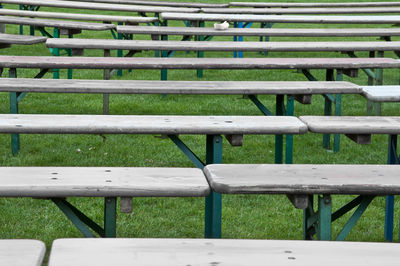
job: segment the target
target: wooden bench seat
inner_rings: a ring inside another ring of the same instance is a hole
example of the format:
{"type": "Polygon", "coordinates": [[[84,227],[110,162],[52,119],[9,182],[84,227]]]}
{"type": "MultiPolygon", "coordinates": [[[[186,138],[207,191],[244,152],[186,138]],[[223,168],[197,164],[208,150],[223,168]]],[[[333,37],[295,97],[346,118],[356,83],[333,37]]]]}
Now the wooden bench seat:
{"type": "Polygon", "coordinates": [[[343,41],[321,42],[241,42],[219,41],[209,41],[211,42],[197,41],[186,42],[178,41],[162,41],[140,40],[122,40],[100,39],[48,39],[45,45],[49,48],[56,48],[75,49],[79,50],[86,49],[107,49],[114,50],[118,49],[127,50],[156,50],[179,51],[234,51],[257,52],[262,52],[266,51],[273,52],[320,52],[324,51],[329,52],[334,52],[338,51],[345,52],[370,51],[395,51],[400,50],[400,42],[395,41],[387,42],[350,42],[343,41]]]}
{"type": "Polygon", "coordinates": [[[383,85],[381,86],[362,86],[362,94],[368,99],[375,102],[399,102],[400,100],[400,86],[396,85],[383,85]]]}
{"type": "Polygon", "coordinates": [[[69,1],[90,2],[104,3],[117,4],[131,4],[138,5],[159,6],[180,7],[202,8],[203,7],[227,7],[230,5],[228,4],[211,3],[191,2],[183,2],[163,1],[159,1],[137,0],[67,0],[69,1]]]}
{"type": "Polygon", "coordinates": [[[85,2],[72,1],[50,0],[2,0],[2,4],[13,4],[29,6],[41,6],[58,8],[81,9],[95,10],[112,11],[137,12],[141,13],[145,13],[178,12],[185,12],[189,13],[194,12],[198,12],[201,10],[198,8],[174,7],[164,6],[158,6],[132,5],[110,4],[105,3],[85,2]]]}
{"type": "Polygon", "coordinates": [[[19,266],[24,265],[41,266],[45,255],[46,250],[46,246],[43,242],[38,240],[18,239],[0,239],[0,265],[19,266]]]}
{"type": "Polygon", "coordinates": [[[395,6],[400,6],[400,2],[392,2],[384,1],[380,2],[374,1],[376,2],[311,2],[313,3],[307,2],[230,2],[228,6],[253,7],[279,7],[283,8],[296,7],[360,7],[395,6]]]}
{"type": "Polygon", "coordinates": [[[400,24],[400,16],[396,15],[379,15],[369,16],[355,15],[349,16],[341,15],[320,16],[316,15],[263,15],[241,14],[230,14],[192,13],[181,13],[163,12],[160,16],[161,19],[166,20],[210,21],[215,21],[222,22],[220,21],[237,22],[253,22],[276,23],[306,23],[329,24],[400,24]]]}
{"type": "Polygon", "coordinates": [[[0,44],[10,44],[27,45],[36,44],[45,42],[47,38],[46,37],[38,36],[21,35],[0,33],[0,44]]]}
{"type": "Polygon", "coordinates": [[[53,12],[31,11],[24,10],[4,9],[0,9],[0,15],[13,16],[27,17],[34,18],[51,18],[56,19],[79,20],[95,21],[104,22],[119,22],[128,24],[145,23],[149,23],[153,22],[158,21],[158,18],[152,17],[123,16],[119,16],[98,14],[87,14],[69,13],[53,12]]]}
{"type": "Polygon", "coordinates": [[[47,93],[51,92],[56,93],[99,93],[122,94],[211,94],[234,95],[266,95],[270,94],[275,95],[281,94],[288,95],[306,95],[330,93],[337,94],[357,94],[361,93],[361,87],[353,83],[342,81],[304,81],[300,82],[296,81],[167,81],[145,80],[97,80],[61,79],[57,80],[53,79],[5,78],[0,78],[0,92],[42,92],[47,93]]]}
{"type": "Polygon", "coordinates": [[[304,210],[303,226],[305,239],[312,239],[316,233],[318,240],[332,240],[331,223],[357,206],[354,213],[335,239],[343,241],[375,196],[380,195],[400,195],[400,179],[398,178],[399,166],[395,165],[281,165],[208,165],[203,169],[212,189],[218,193],[239,194],[286,194],[295,206],[304,210]],[[332,194],[353,194],[361,195],[332,214],[332,194]],[[314,211],[314,195],[324,195],[318,197],[318,209],[314,211]]]}
{"type": "Polygon", "coordinates": [[[69,30],[79,30],[77,31],[86,30],[96,30],[98,31],[115,29],[117,27],[113,24],[94,23],[86,22],[73,21],[61,20],[39,19],[19,17],[5,16],[0,16],[0,23],[7,24],[26,25],[38,27],[50,27],[69,30]]]}
{"type": "Polygon", "coordinates": [[[253,8],[234,8],[200,8],[203,13],[231,14],[274,14],[278,15],[283,14],[340,14],[377,14],[396,13],[400,13],[400,7],[337,7],[319,8],[315,7],[305,8],[259,8],[261,7],[253,8]]]}
{"type": "Polygon", "coordinates": [[[122,25],[117,27],[117,33],[130,34],[157,35],[189,35],[202,36],[206,35],[217,36],[263,36],[298,37],[352,37],[385,36],[389,37],[394,36],[400,36],[400,28],[317,28],[313,29],[307,28],[230,28],[226,30],[219,30],[209,27],[176,27],[170,26],[166,27],[146,26],[127,26],[122,25]]]}
{"type": "Polygon", "coordinates": [[[270,240],[218,239],[123,239],[58,239],[53,242],[50,254],[49,266],[86,265],[94,262],[97,266],[115,265],[146,265],[150,266],[171,265],[212,265],[216,264],[244,266],[250,264],[260,266],[267,262],[274,266],[293,265],[306,265],[315,266],[319,265],[334,266],[344,263],[353,265],[362,264],[368,266],[376,265],[389,266],[397,263],[398,259],[397,255],[400,249],[399,245],[394,243],[341,242],[320,241],[270,240]]]}
{"type": "Polygon", "coordinates": [[[55,68],[66,69],[70,68],[81,69],[185,69],[287,69],[348,69],[371,68],[396,68],[400,67],[400,61],[392,58],[142,58],[138,57],[132,58],[92,57],[69,57],[37,56],[0,56],[0,68],[31,68],[48,69],[55,68]]]}

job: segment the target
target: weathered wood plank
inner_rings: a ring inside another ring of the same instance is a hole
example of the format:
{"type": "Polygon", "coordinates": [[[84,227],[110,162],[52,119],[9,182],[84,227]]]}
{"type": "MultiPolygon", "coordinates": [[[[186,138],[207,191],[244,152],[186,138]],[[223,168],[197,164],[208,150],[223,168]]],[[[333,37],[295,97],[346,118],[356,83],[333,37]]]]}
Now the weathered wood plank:
{"type": "Polygon", "coordinates": [[[2,4],[17,4],[38,6],[55,7],[61,8],[80,9],[96,10],[115,11],[138,12],[150,12],[154,13],[169,12],[184,12],[189,13],[194,12],[198,12],[201,10],[197,8],[171,7],[163,6],[128,5],[102,3],[80,2],[69,1],[55,0],[2,0],[2,4]]]}
{"type": "Polygon", "coordinates": [[[395,195],[400,194],[400,180],[398,177],[400,166],[396,165],[318,165],[286,164],[282,165],[270,164],[222,164],[220,165],[208,165],[204,168],[204,172],[212,189],[218,193],[239,194],[338,194],[377,195],[395,195]]]}
{"type": "Polygon", "coordinates": [[[301,116],[300,118],[303,122],[307,124],[309,131],[317,133],[326,133],[349,134],[400,134],[400,117],[392,116],[301,116]]]}
{"type": "Polygon", "coordinates": [[[84,49],[104,49],[141,50],[193,51],[235,51],[258,52],[267,51],[274,52],[339,52],[343,52],[350,51],[354,52],[361,51],[395,51],[400,50],[400,42],[396,41],[386,42],[341,41],[323,42],[246,42],[220,41],[193,41],[189,42],[177,41],[163,41],[141,40],[125,40],[103,39],[69,39],[51,38],[46,41],[47,48],[61,48],[84,49]]]}
{"type": "Polygon", "coordinates": [[[400,2],[307,2],[268,2],[230,2],[229,4],[230,6],[253,7],[362,7],[393,6],[400,6],[400,2]]]}
{"type": "Polygon", "coordinates": [[[32,44],[43,43],[45,42],[47,38],[46,37],[38,36],[23,35],[11,34],[0,33],[0,43],[5,44],[13,44],[28,45],[32,44]]]}
{"type": "Polygon", "coordinates": [[[313,7],[311,8],[202,8],[201,11],[205,13],[211,13],[234,14],[361,14],[375,14],[396,13],[400,13],[400,7],[346,7],[340,8],[336,7],[322,8],[313,7]]]}
{"type": "Polygon", "coordinates": [[[154,17],[148,17],[126,16],[103,15],[101,14],[86,14],[70,13],[52,12],[32,11],[20,10],[4,9],[0,9],[0,15],[17,16],[28,17],[35,18],[33,17],[46,18],[62,19],[81,20],[95,21],[106,22],[112,22],[135,23],[148,23],[158,21],[158,19],[154,17]]]}
{"type": "Polygon", "coordinates": [[[362,90],[362,94],[368,99],[372,101],[379,102],[399,102],[400,100],[400,86],[396,85],[385,85],[383,86],[363,86],[362,90]]]}
{"type": "Polygon", "coordinates": [[[91,30],[107,30],[114,29],[117,27],[113,24],[94,23],[74,21],[61,20],[39,19],[28,18],[20,17],[0,16],[0,23],[8,24],[25,25],[35,26],[42,27],[51,27],[65,29],[91,30]]]}
{"type": "Polygon", "coordinates": [[[209,192],[209,186],[201,170],[196,168],[180,168],[132,167],[128,168],[116,167],[0,167],[0,172],[2,177],[2,181],[0,185],[0,196],[3,197],[150,197],[179,197],[206,196],[209,192]]]}
{"type": "Polygon", "coordinates": [[[283,23],[315,23],[322,24],[320,23],[332,24],[400,24],[400,16],[396,15],[381,15],[367,16],[357,15],[347,16],[333,15],[329,16],[303,15],[262,15],[240,14],[218,14],[202,13],[198,14],[186,13],[179,13],[163,12],[160,17],[164,20],[179,20],[202,21],[217,21],[240,22],[260,22],[283,23]]]}
{"type": "Polygon", "coordinates": [[[45,253],[46,249],[45,244],[41,241],[37,240],[17,239],[0,239],[0,265],[16,266],[27,265],[38,266],[42,265],[42,263],[45,253]]]}
{"type": "Polygon", "coordinates": [[[322,94],[326,93],[339,94],[357,94],[361,93],[361,87],[353,83],[341,81],[336,82],[324,81],[253,81],[167,81],[145,80],[104,80],[52,79],[0,78],[0,91],[5,92],[15,91],[20,92],[33,92],[86,93],[102,93],[125,94],[225,94],[247,95],[270,94],[274,95],[279,94],[322,94]]]}
{"type": "Polygon", "coordinates": [[[400,36],[400,28],[317,28],[315,29],[305,28],[229,28],[226,30],[216,30],[210,27],[166,27],[144,26],[117,26],[117,32],[121,33],[136,34],[151,34],[182,35],[202,35],[225,36],[234,36],[238,35],[243,36],[270,36],[293,37],[335,37],[374,36],[400,36]]]}
{"type": "Polygon", "coordinates": [[[54,240],[49,261],[49,266],[84,265],[89,265],[94,263],[99,266],[108,265],[146,265],[150,266],[169,265],[199,265],[203,266],[216,264],[241,266],[248,265],[250,260],[252,265],[259,266],[266,263],[277,266],[289,265],[304,266],[315,266],[319,265],[336,266],[345,263],[351,265],[363,265],[370,266],[375,265],[390,266],[397,263],[400,246],[394,243],[315,241],[271,240],[214,239],[98,239],[60,239],[54,240]]]}
{"type": "Polygon", "coordinates": [[[336,69],[379,68],[396,68],[400,67],[400,61],[392,58],[144,58],[136,57],[132,58],[100,57],[69,57],[37,56],[0,56],[0,68],[53,68],[100,69],[202,69],[303,69],[336,69]]]}
{"type": "Polygon", "coordinates": [[[160,6],[181,7],[189,7],[194,8],[211,7],[209,8],[216,7],[227,7],[230,5],[228,4],[206,3],[194,2],[182,2],[162,1],[158,1],[138,0],[67,0],[70,1],[91,2],[103,3],[120,4],[130,4],[154,6],[160,6]]]}
{"type": "Polygon", "coordinates": [[[161,116],[109,115],[24,115],[0,114],[0,133],[53,134],[167,134],[219,134],[223,135],[260,134],[302,134],[307,131],[307,127],[297,117],[255,116],[161,116]]]}

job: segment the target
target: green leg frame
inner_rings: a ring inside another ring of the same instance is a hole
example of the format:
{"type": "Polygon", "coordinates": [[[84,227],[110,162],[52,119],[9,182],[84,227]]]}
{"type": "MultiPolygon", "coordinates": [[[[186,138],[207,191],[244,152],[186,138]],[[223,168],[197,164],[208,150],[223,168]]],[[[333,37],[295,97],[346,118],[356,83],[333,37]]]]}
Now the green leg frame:
{"type": "Polygon", "coordinates": [[[318,240],[332,240],[332,222],[341,217],[353,209],[356,208],[352,215],[335,239],[338,241],[343,241],[347,236],[358,220],[362,215],[375,196],[371,195],[363,196],[359,196],[332,214],[332,200],[330,195],[324,195],[322,196],[318,196],[318,210],[314,212],[313,201],[313,196],[309,196],[309,206],[304,210],[303,221],[303,238],[306,240],[314,239],[314,234],[316,234],[318,240]]]}
{"type": "MultiPolygon", "coordinates": [[[[206,140],[206,163],[202,162],[197,155],[196,155],[175,135],[167,135],[175,144],[190,160],[197,168],[203,169],[206,164],[217,164],[222,163],[222,137],[219,135],[207,135],[206,140]]],[[[222,199],[221,194],[211,192],[209,196],[206,197],[205,202],[205,238],[221,238],[221,228],[222,206],[222,199]]]]}
{"type": "MultiPolygon", "coordinates": [[[[386,197],[385,212],[385,221],[384,236],[386,240],[391,242],[393,241],[394,213],[394,196],[392,195],[386,197]]],[[[389,135],[388,142],[388,154],[387,158],[388,164],[399,164],[399,159],[397,153],[397,135],[389,135]]],[[[399,236],[400,238],[400,234],[399,232],[399,236]]]]}
{"type": "Polygon", "coordinates": [[[52,200],[58,207],[77,228],[85,237],[96,237],[92,230],[102,237],[116,237],[116,197],[106,197],[104,205],[104,229],[102,228],[84,214],[71,204],[64,199],[52,198],[52,200]]]}

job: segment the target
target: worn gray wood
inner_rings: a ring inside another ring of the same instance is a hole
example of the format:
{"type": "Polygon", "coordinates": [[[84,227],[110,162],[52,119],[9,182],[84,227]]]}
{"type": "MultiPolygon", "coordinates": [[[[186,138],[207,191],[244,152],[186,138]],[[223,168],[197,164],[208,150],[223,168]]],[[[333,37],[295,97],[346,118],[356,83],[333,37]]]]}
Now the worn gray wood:
{"type": "Polygon", "coordinates": [[[286,164],[223,164],[219,165],[208,165],[203,169],[211,188],[218,193],[237,194],[338,194],[379,195],[396,195],[400,194],[400,180],[398,177],[400,166],[396,165],[347,165],[337,164],[333,165],[293,164],[294,165],[286,164]]]}
{"type": "Polygon", "coordinates": [[[125,266],[134,265],[158,266],[163,265],[194,265],[198,266],[221,265],[233,265],[242,266],[251,264],[256,266],[267,265],[281,266],[285,265],[304,266],[316,266],[320,265],[335,266],[345,263],[346,265],[387,266],[397,265],[400,248],[399,244],[393,243],[351,242],[321,241],[263,240],[221,239],[106,239],[58,239],[53,242],[48,266],[90,265],[94,264],[98,266],[113,265],[125,266]]]}
{"type": "Polygon", "coordinates": [[[400,134],[400,117],[394,116],[301,116],[300,119],[305,123],[306,123],[310,132],[319,133],[327,133],[350,134],[400,134]]]}
{"type": "Polygon", "coordinates": [[[229,4],[230,6],[253,7],[367,7],[388,6],[400,6],[400,2],[230,2],[229,4]]]}
{"type": "Polygon", "coordinates": [[[103,3],[120,4],[132,4],[139,5],[160,6],[181,7],[190,7],[194,8],[211,7],[209,8],[216,7],[227,7],[230,5],[228,4],[206,3],[194,2],[182,2],[162,1],[158,1],[138,0],[67,0],[70,1],[91,2],[103,3]]]}
{"type": "Polygon", "coordinates": [[[166,12],[184,12],[189,13],[194,12],[198,12],[201,10],[197,8],[193,8],[158,6],[132,5],[111,4],[103,3],[77,2],[73,1],[51,0],[2,0],[1,2],[4,4],[18,4],[38,6],[55,7],[59,8],[82,9],[95,10],[114,11],[137,12],[153,12],[157,13],[166,12]]]}
{"type": "Polygon", "coordinates": [[[46,249],[45,244],[41,241],[37,240],[19,239],[0,239],[0,265],[15,266],[41,266],[45,253],[46,249]]]}
{"type": "Polygon", "coordinates": [[[31,11],[22,10],[6,9],[0,9],[0,15],[17,16],[28,17],[35,18],[33,17],[46,18],[62,19],[81,20],[95,21],[106,22],[112,22],[135,23],[148,23],[158,21],[158,19],[154,17],[123,16],[105,15],[99,14],[87,14],[69,13],[53,12],[31,11]]]}
{"type": "Polygon", "coordinates": [[[389,58],[155,58],[127,57],[123,58],[111,57],[75,57],[31,56],[0,56],[0,68],[56,68],[65,69],[69,68],[82,69],[181,69],[304,69],[348,69],[371,68],[396,68],[400,67],[400,60],[389,58]]]}
{"type": "Polygon", "coordinates": [[[211,27],[167,27],[145,26],[126,26],[122,25],[117,27],[117,32],[121,33],[136,34],[153,34],[157,35],[161,34],[170,35],[199,35],[228,36],[234,36],[238,35],[243,36],[270,36],[293,37],[335,37],[376,36],[400,36],[400,28],[319,28],[312,29],[308,28],[235,28],[231,27],[226,30],[216,30],[211,27]]]}
{"type": "Polygon", "coordinates": [[[234,14],[361,14],[373,14],[396,13],[400,13],[400,7],[346,7],[340,8],[336,7],[322,8],[311,7],[313,8],[202,8],[201,11],[205,13],[211,13],[234,14]]]}
{"type": "Polygon", "coordinates": [[[188,13],[179,13],[163,12],[160,17],[164,20],[179,20],[202,21],[217,21],[240,22],[262,22],[285,23],[315,23],[320,24],[324,23],[329,24],[400,24],[400,16],[396,15],[364,15],[366,16],[358,15],[347,16],[333,15],[328,16],[308,15],[263,15],[241,14],[220,14],[202,13],[198,14],[188,13]]]}
{"type": "Polygon", "coordinates": [[[0,78],[0,92],[7,92],[13,91],[22,92],[35,92],[78,93],[101,93],[124,94],[225,94],[241,95],[264,94],[322,94],[326,93],[341,94],[357,94],[361,93],[361,87],[355,84],[344,81],[243,81],[174,81],[140,80],[103,80],[55,79],[4,78],[0,78]]]}
{"type": "Polygon", "coordinates": [[[126,115],[26,115],[0,114],[0,133],[55,134],[166,134],[222,134],[301,134],[307,132],[307,128],[297,117],[255,116],[182,116],[126,115]]]}
{"type": "Polygon", "coordinates": [[[399,102],[400,100],[400,86],[398,85],[386,85],[382,86],[363,86],[362,89],[362,94],[368,99],[375,102],[399,102]]]}
{"type": "Polygon", "coordinates": [[[46,37],[38,36],[23,35],[11,34],[0,33],[0,43],[3,44],[11,44],[28,45],[40,43],[44,43],[45,42],[47,38],[46,37]]]}
{"type": "Polygon", "coordinates": [[[0,171],[2,179],[0,186],[0,197],[7,197],[122,197],[179,197],[206,196],[209,192],[209,186],[201,170],[194,168],[167,168],[145,167],[73,167],[0,167],[0,171]]]}
{"type": "Polygon", "coordinates": [[[358,51],[395,51],[400,50],[400,41],[385,42],[343,41],[321,42],[249,42],[217,41],[192,41],[188,42],[178,41],[163,41],[141,40],[125,40],[103,39],[79,39],[75,38],[71,39],[49,38],[46,42],[47,48],[95,49],[108,49],[113,50],[117,49],[128,50],[156,50],[179,51],[232,51],[261,52],[265,51],[276,52],[334,52],[339,51],[343,52],[358,51]]]}
{"type": "Polygon", "coordinates": [[[44,27],[51,27],[65,29],[89,30],[107,30],[114,29],[117,27],[113,24],[94,23],[86,22],[73,21],[61,20],[39,19],[19,17],[4,16],[0,16],[0,23],[8,24],[25,25],[44,27]]]}

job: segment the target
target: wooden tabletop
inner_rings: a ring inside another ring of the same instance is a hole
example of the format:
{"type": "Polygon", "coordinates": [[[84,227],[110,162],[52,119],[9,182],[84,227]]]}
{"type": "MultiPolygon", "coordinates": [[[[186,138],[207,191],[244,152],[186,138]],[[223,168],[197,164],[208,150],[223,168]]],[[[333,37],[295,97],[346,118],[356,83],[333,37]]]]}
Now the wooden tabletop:
{"type": "Polygon", "coordinates": [[[340,8],[336,7],[322,8],[310,7],[312,8],[202,8],[201,11],[205,13],[238,14],[357,14],[361,13],[365,14],[378,13],[400,13],[400,7],[346,7],[340,8]]]}
{"type": "Polygon", "coordinates": [[[80,265],[87,265],[94,264],[98,266],[113,265],[123,266],[128,265],[145,265],[149,266],[172,265],[200,265],[204,266],[215,265],[248,265],[250,261],[252,265],[265,265],[266,263],[277,266],[285,265],[306,266],[315,266],[319,265],[336,266],[344,263],[349,265],[388,266],[395,265],[398,261],[399,245],[395,243],[349,242],[323,241],[260,240],[209,239],[208,239],[93,239],[58,239],[53,242],[51,253],[49,260],[49,266],[80,265]]]}
{"type": "Polygon", "coordinates": [[[352,41],[310,42],[252,42],[214,41],[163,41],[141,40],[125,40],[103,39],[84,39],[72,38],[74,39],[49,38],[46,42],[47,48],[95,49],[104,49],[141,50],[156,50],[179,51],[236,51],[257,52],[261,51],[280,52],[320,52],[325,51],[329,52],[342,51],[395,51],[400,50],[400,41],[383,42],[381,41],[376,42],[352,41]]]}
{"type": "Polygon", "coordinates": [[[67,0],[69,1],[90,2],[104,3],[119,4],[133,4],[138,5],[159,6],[181,7],[201,8],[204,7],[227,7],[230,5],[228,4],[206,3],[194,2],[182,2],[164,1],[160,1],[138,0],[67,0]]]}
{"type": "Polygon", "coordinates": [[[63,19],[82,20],[94,21],[107,22],[112,22],[135,23],[148,23],[158,21],[158,19],[154,17],[149,17],[127,16],[118,16],[98,14],[87,14],[69,13],[53,12],[31,11],[22,10],[6,9],[0,9],[0,15],[17,16],[24,16],[34,18],[32,17],[47,18],[63,19]]]}
{"type": "Polygon", "coordinates": [[[400,86],[396,85],[386,85],[382,86],[363,86],[362,90],[362,94],[368,99],[377,102],[399,102],[400,100],[400,86]]]}
{"type": "Polygon", "coordinates": [[[400,2],[381,2],[375,1],[377,2],[230,2],[229,5],[231,6],[254,7],[362,7],[385,6],[400,6],[400,2]]]}
{"type": "Polygon", "coordinates": [[[74,57],[62,56],[58,57],[50,56],[0,56],[0,67],[7,68],[55,68],[66,69],[70,68],[81,69],[181,69],[304,69],[348,69],[371,68],[400,68],[400,60],[389,58],[178,58],[174,57],[170,58],[155,58],[127,57],[123,58],[109,57],[74,57]]]}
{"type": "Polygon", "coordinates": [[[229,194],[346,194],[379,195],[400,194],[400,180],[398,177],[400,166],[396,165],[347,165],[337,164],[333,165],[295,164],[287,164],[283,165],[271,164],[230,164],[218,165],[208,165],[204,168],[204,172],[212,189],[218,193],[229,194]]]}
{"type": "Polygon", "coordinates": [[[378,15],[370,16],[372,15],[364,16],[360,15],[344,16],[334,15],[330,16],[300,15],[262,15],[240,14],[220,14],[202,13],[198,14],[188,13],[179,13],[163,12],[160,17],[164,20],[179,20],[202,21],[215,21],[222,22],[220,21],[237,22],[256,22],[291,23],[315,23],[322,24],[320,23],[333,24],[400,24],[400,16],[396,15],[378,15]]]}
{"type": "Polygon", "coordinates": [[[0,172],[2,177],[2,181],[0,185],[0,196],[3,197],[167,197],[171,196],[176,197],[185,197],[204,196],[208,195],[210,189],[202,171],[196,168],[167,168],[145,167],[132,167],[128,168],[116,167],[0,167],[0,172]]]}
{"type": "Polygon", "coordinates": [[[299,119],[306,123],[310,132],[319,133],[327,133],[350,134],[400,134],[400,117],[394,116],[301,116],[299,119]]]}
{"type": "Polygon", "coordinates": [[[243,95],[274,94],[322,94],[326,93],[341,94],[357,94],[361,93],[361,87],[353,83],[341,81],[196,81],[174,81],[140,80],[104,80],[52,79],[0,78],[0,91],[8,92],[12,91],[29,92],[97,93],[146,94],[230,94],[243,95]]]}
{"type": "Polygon", "coordinates": [[[42,265],[42,263],[45,253],[46,248],[44,243],[38,240],[16,239],[0,239],[0,265],[15,266],[38,266],[42,265]]]}
{"type": "Polygon", "coordinates": [[[22,35],[14,34],[10,34],[0,33],[0,43],[3,44],[11,44],[28,45],[32,44],[43,43],[45,42],[47,38],[46,37],[38,36],[22,35]]]}
{"type": "Polygon", "coordinates": [[[160,6],[131,5],[111,4],[104,3],[86,2],[67,1],[57,0],[2,0],[1,3],[4,4],[13,4],[24,5],[41,6],[54,7],[76,9],[102,10],[107,11],[115,11],[138,12],[150,12],[154,13],[169,12],[184,12],[189,13],[194,12],[198,12],[201,10],[197,8],[192,8],[160,6]]]}
{"type": "Polygon", "coordinates": [[[293,37],[344,37],[367,36],[400,36],[400,28],[319,28],[312,29],[308,28],[235,28],[231,27],[225,30],[217,30],[211,27],[171,27],[173,26],[166,27],[158,26],[160,27],[152,26],[128,26],[122,25],[117,27],[117,32],[121,33],[144,34],[156,34],[179,35],[202,35],[225,36],[234,36],[238,35],[243,36],[270,36],[293,37]]]}
{"type": "Polygon", "coordinates": [[[306,132],[307,128],[298,118],[286,116],[282,117],[272,116],[181,116],[163,115],[156,116],[138,115],[139,116],[130,115],[26,115],[0,114],[0,133],[55,134],[166,134],[170,134],[174,135],[179,134],[301,134],[306,132]]]}
{"type": "Polygon", "coordinates": [[[0,23],[8,24],[25,25],[44,27],[49,27],[67,29],[90,30],[107,30],[114,29],[117,27],[113,24],[94,23],[74,21],[62,20],[39,19],[20,17],[0,16],[0,23]]]}

